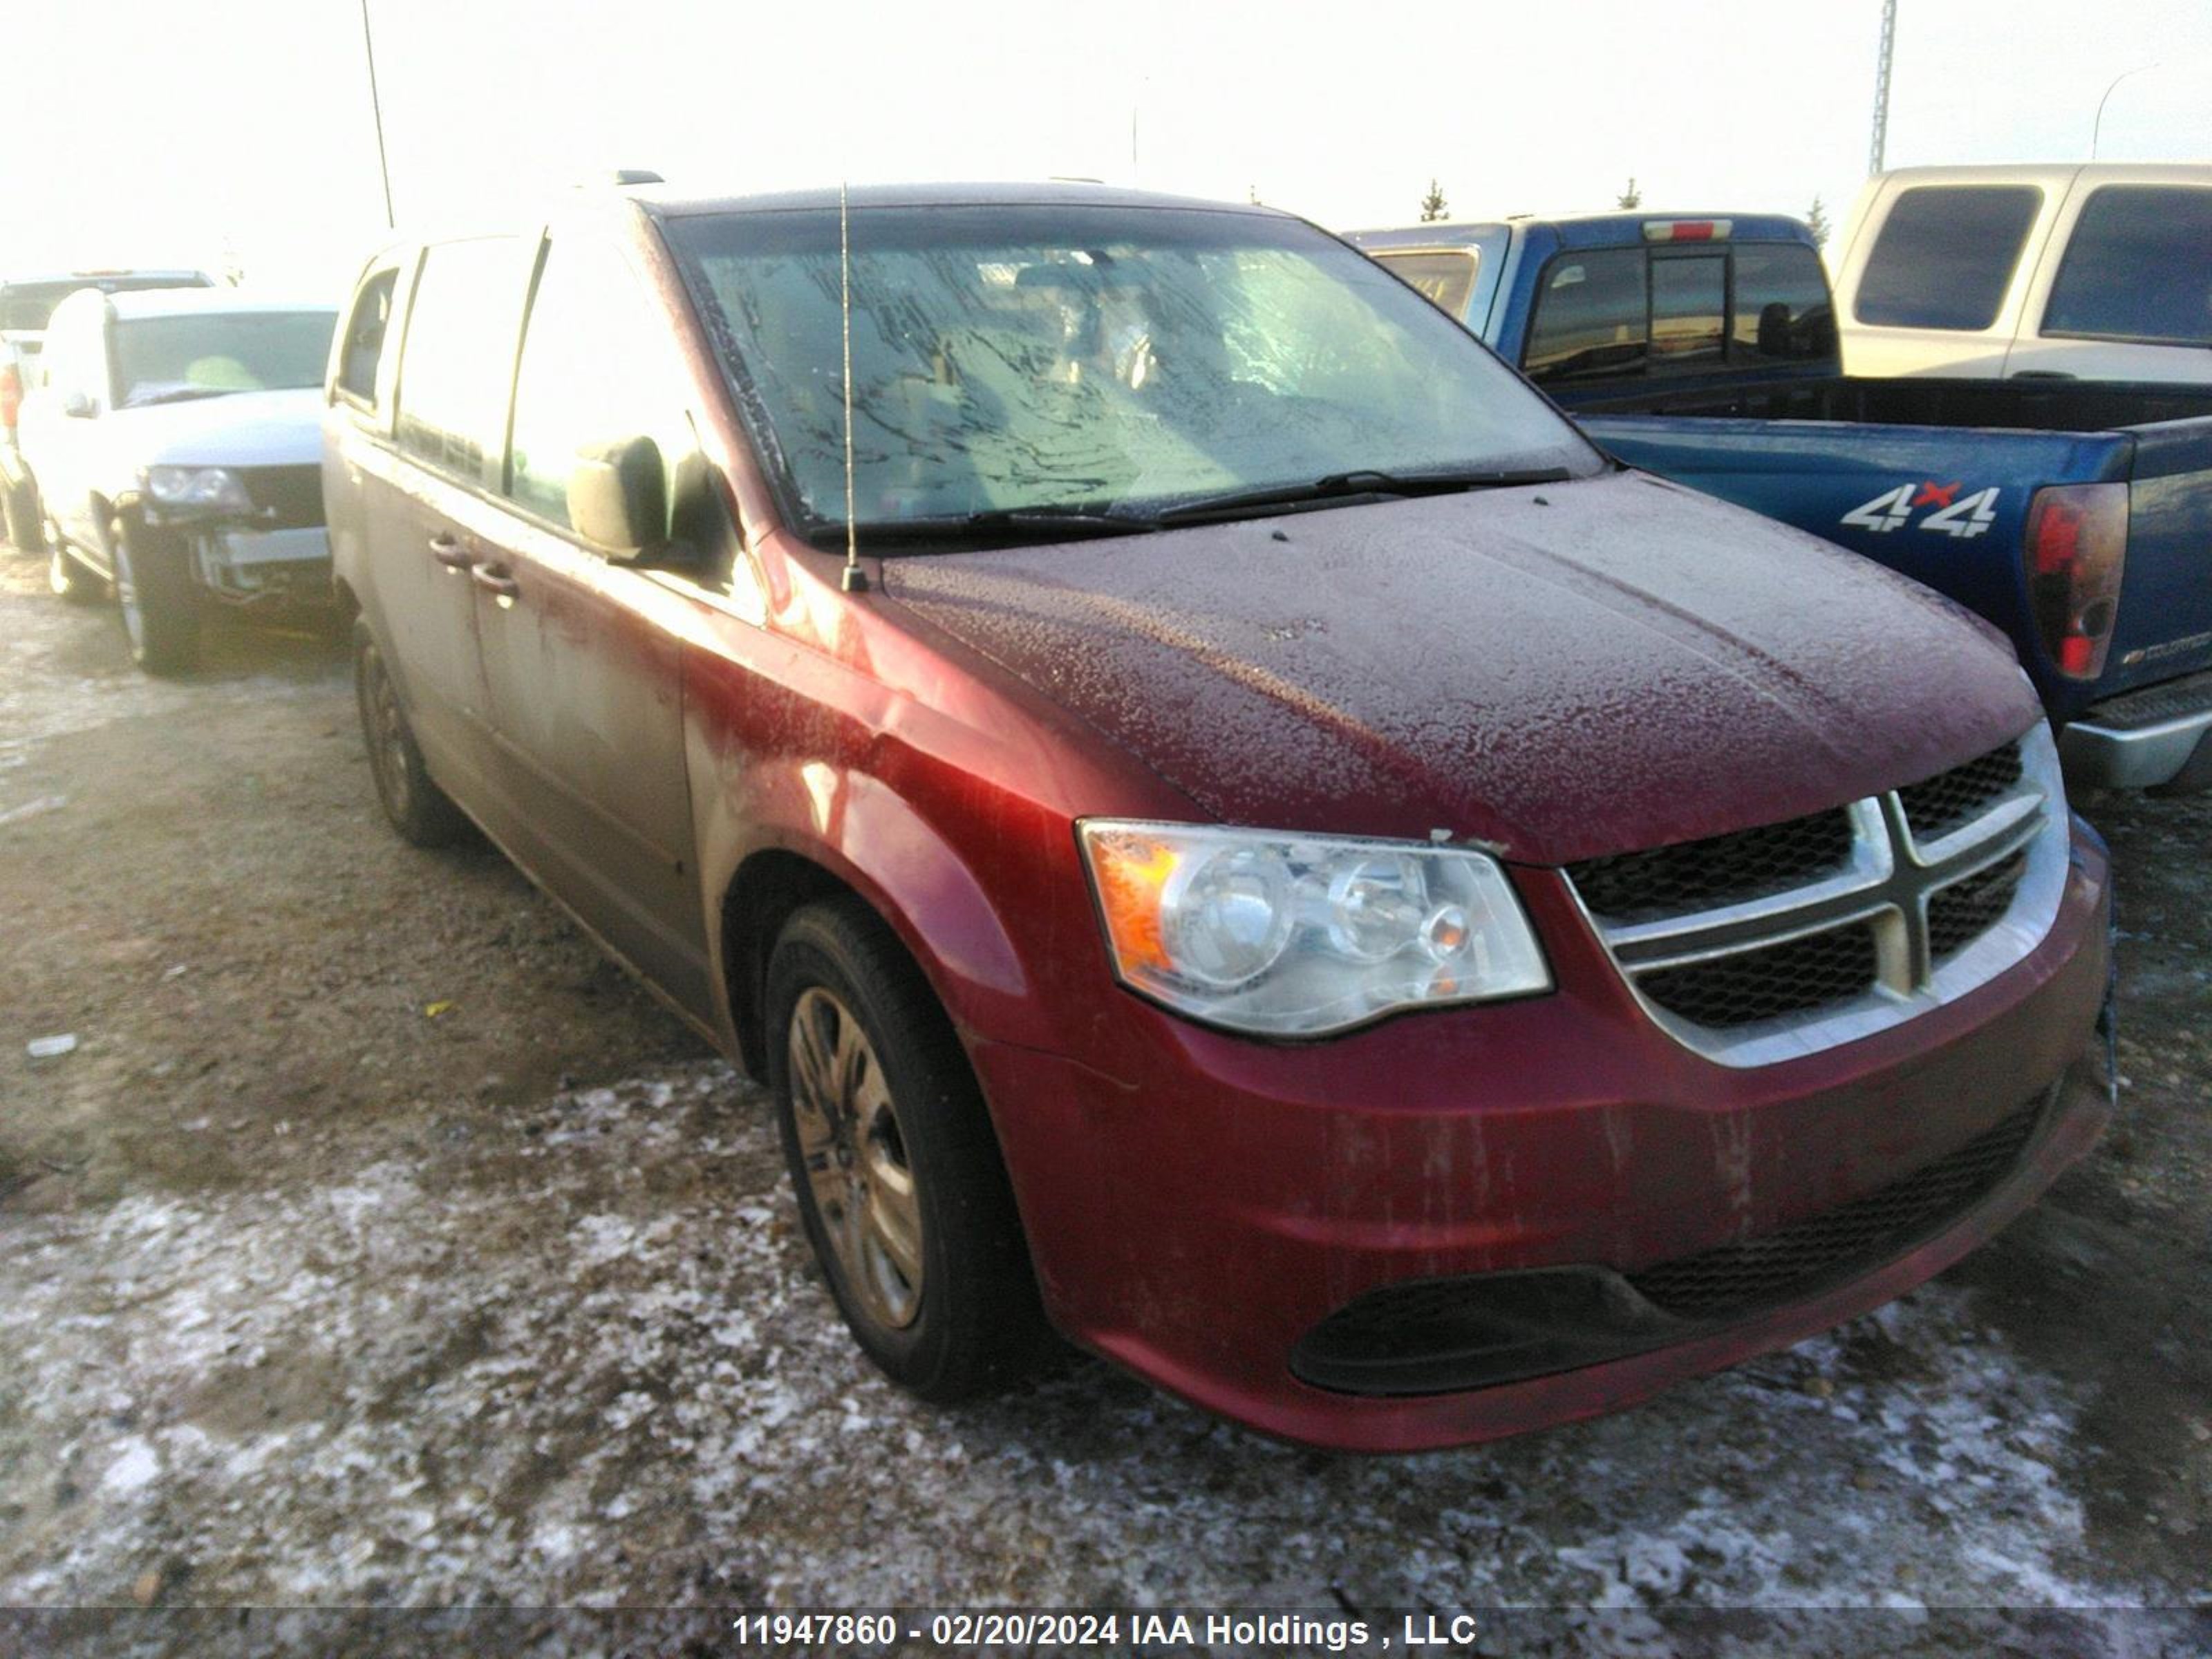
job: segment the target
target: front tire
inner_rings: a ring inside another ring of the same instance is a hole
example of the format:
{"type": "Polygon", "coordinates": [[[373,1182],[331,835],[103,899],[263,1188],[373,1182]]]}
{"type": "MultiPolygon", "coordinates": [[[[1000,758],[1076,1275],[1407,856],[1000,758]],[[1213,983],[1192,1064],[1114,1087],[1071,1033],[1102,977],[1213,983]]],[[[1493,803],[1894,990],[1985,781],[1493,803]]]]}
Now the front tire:
{"type": "Polygon", "coordinates": [[[49,532],[46,539],[46,586],[72,605],[96,605],[107,595],[107,585],[71,557],[61,538],[49,532]]]}
{"type": "Polygon", "coordinates": [[[1016,1381],[1043,1352],[1047,1331],[1014,1201],[982,1097],[953,1029],[922,975],[885,925],[856,897],[808,905],[787,924],[769,965],[767,999],[769,1078],[803,1225],[843,1317],[862,1348],[890,1377],[926,1399],[943,1403],[1016,1381]]]}
{"type": "Polygon", "coordinates": [[[385,815],[403,839],[417,847],[432,848],[450,844],[465,833],[466,818],[431,777],[399,702],[394,684],[366,618],[356,618],[351,630],[355,661],[356,700],[376,791],[385,815]]]}
{"type": "Polygon", "coordinates": [[[110,532],[118,611],[134,661],[149,674],[168,676],[189,672],[198,663],[200,624],[198,593],[188,566],[189,550],[177,536],[150,528],[134,517],[119,516],[112,522],[110,532]]]}

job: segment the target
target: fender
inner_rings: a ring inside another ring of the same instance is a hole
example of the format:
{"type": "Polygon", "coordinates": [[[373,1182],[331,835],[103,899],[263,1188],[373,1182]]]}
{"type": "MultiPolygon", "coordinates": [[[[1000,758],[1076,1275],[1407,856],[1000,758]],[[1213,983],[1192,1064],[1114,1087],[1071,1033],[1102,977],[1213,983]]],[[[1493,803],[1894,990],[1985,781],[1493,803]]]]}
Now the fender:
{"type": "MultiPolygon", "coordinates": [[[[815,866],[866,900],[897,933],[957,1027],[966,1035],[1025,1046],[1055,1048],[1044,1008],[1006,929],[964,858],[911,803],[874,775],[826,761],[766,757],[714,790],[695,788],[702,900],[708,916],[718,1018],[731,1048],[756,1073],[760,1061],[751,1028],[757,1013],[733,994],[757,984],[757,964],[732,960],[732,916],[739,915],[765,855],[785,854],[815,866]]],[[[714,778],[718,769],[700,754],[696,727],[687,734],[696,781],[714,778]]]]}

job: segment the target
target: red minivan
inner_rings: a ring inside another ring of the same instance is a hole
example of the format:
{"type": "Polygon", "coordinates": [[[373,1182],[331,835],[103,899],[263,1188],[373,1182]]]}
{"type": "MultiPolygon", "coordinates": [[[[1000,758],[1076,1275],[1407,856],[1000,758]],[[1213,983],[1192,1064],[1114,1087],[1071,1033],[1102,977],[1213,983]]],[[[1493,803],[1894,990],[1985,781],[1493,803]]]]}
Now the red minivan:
{"type": "Polygon", "coordinates": [[[1826,544],[1617,465],[1461,328],[1353,249],[1279,211],[1055,185],[897,189],[697,200],[650,188],[579,197],[548,223],[386,251],[364,269],[330,372],[325,494],[378,793],[399,833],[428,845],[473,822],[684,1018],[774,1092],[803,1224],[857,1340],[893,1378],[941,1400],[1017,1375],[1050,1327],[1206,1408],[1293,1440],[1379,1451],[1459,1443],[1593,1413],[1823,1328],[1909,1289],[1991,1234],[2093,1142],[2107,1108],[2083,1050],[2107,995],[2107,859],[2068,807],[2037,701],[2001,639],[1947,602],[1826,544]]]}

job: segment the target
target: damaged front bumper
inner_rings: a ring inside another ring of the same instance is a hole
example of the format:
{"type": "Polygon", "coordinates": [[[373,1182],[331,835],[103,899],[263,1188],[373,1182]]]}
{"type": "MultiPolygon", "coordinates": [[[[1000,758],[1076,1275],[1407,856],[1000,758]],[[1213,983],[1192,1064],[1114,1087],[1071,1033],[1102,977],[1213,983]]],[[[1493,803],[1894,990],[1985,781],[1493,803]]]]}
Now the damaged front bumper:
{"type": "Polygon", "coordinates": [[[328,534],[325,527],[254,528],[202,522],[178,526],[191,551],[193,574],[199,586],[219,600],[240,606],[285,601],[325,605],[331,599],[331,562],[328,534]]]}

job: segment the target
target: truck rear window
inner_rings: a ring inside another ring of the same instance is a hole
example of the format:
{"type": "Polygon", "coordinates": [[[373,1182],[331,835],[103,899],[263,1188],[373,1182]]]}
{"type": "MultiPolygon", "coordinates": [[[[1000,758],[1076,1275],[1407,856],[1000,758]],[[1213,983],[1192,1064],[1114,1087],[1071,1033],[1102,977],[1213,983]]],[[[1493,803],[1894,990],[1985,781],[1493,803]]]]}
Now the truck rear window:
{"type": "Polygon", "coordinates": [[[2042,322],[2041,333],[2158,343],[2212,346],[2212,189],[2181,186],[2107,185],[2096,189],[2086,201],[2059,270],[2042,322]]]}
{"type": "Polygon", "coordinates": [[[1888,212],[1859,281],[1854,313],[1862,324],[1959,331],[1982,331],[1995,324],[2027,234],[2041,206],[2042,191],[2033,186],[1929,186],[1905,190],[1888,212]]]}
{"type": "Polygon", "coordinates": [[[1650,340],[1645,252],[1638,248],[1586,251],[1555,258],[1542,280],[1523,361],[1524,372],[1537,382],[1641,372],[1650,340]]]}
{"type": "Polygon", "coordinates": [[[1812,361],[1833,357],[1838,350],[1832,307],[1820,256],[1811,247],[1792,243],[1747,243],[1737,246],[1733,252],[1735,285],[1730,353],[1731,360],[1812,361]]]}

